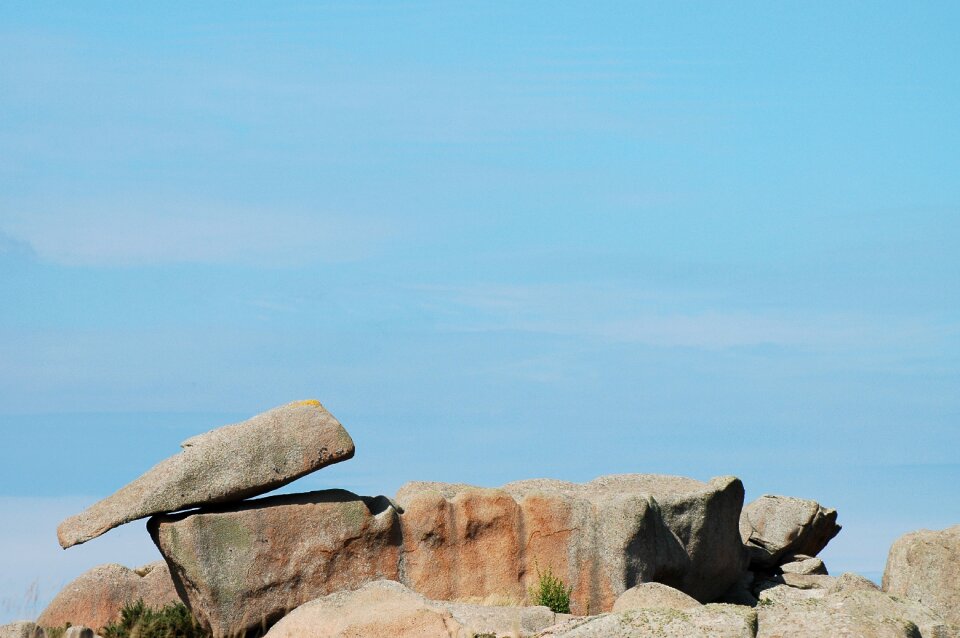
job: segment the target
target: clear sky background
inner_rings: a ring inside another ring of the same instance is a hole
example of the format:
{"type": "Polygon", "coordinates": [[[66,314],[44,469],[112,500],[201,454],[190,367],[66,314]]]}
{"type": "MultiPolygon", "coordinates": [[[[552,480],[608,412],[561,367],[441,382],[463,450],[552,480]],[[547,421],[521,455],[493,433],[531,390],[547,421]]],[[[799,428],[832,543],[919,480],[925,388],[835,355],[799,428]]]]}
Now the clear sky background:
{"type": "Polygon", "coordinates": [[[808,497],[838,509],[844,530],[823,554],[832,573],[853,570],[878,578],[893,538],[909,530],[960,524],[960,10],[954,2],[470,3],[1,3],[0,17],[0,621],[34,615],[64,583],[98,562],[141,564],[158,556],[140,522],[64,553],[56,543],[55,524],[139,475],[189,436],[295,399],[318,398],[346,425],[358,445],[355,459],[297,482],[287,490],[345,487],[365,494],[392,493],[407,479],[462,481],[490,486],[539,475],[577,481],[620,471],[742,477],[750,500],[766,492],[808,497]]]}

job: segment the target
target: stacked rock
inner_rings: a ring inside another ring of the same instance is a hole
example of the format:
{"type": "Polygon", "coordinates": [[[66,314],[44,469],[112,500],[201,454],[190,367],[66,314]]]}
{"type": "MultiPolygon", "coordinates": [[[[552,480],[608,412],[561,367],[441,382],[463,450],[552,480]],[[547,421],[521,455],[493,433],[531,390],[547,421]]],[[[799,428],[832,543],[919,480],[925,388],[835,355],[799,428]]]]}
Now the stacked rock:
{"type": "MultiPolygon", "coordinates": [[[[405,484],[393,499],[332,489],[249,500],[354,454],[354,443],[344,427],[318,401],[299,401],[184,441],[181,452],[57,528],[63,548],[90,540],[126,522],[149,517],[147,528],[165,561],[133,571],[115,564],[98,567],[66,586],[37,621],[40,626],[86,625],[97,629],[117,619],[121,608],[141,597],[149,607],[182,600],[213,637],[252,635],[291,636],[385,636],[538,635],[546,637],[645,636],[652,626],[663,636],[803,637],[810,621],[829,635],[839,626],[876,627],[920,627],[920,636],[953,636],[951,627],[920,603],[895,600],[864,579],[847,574],[833,579],[816,556],[840,530],[835,512],[809,500],[766,495],[744,507],[744,487],[735,476],[702,482],[682,477],[639,474],[604,476],[583,485],[546,479],[518,481],[498,488],[419,482],[405,484]],[[576,617],[521,605],[544,572],[571,586],[569,609],[576,617]],[[490,601],[508,601],[512,606],[490,606],[490,601]]],[[[890,589],[913,599],[930,597],[929,590],[907,579],[907,567],[890,573],[890,589]]],[[[32,635],[44,633],[33,623],[0,628],[0,637],[32,635]]],[[[947,610],[954,600],[940,595],[936,602],[947,610]]]]}

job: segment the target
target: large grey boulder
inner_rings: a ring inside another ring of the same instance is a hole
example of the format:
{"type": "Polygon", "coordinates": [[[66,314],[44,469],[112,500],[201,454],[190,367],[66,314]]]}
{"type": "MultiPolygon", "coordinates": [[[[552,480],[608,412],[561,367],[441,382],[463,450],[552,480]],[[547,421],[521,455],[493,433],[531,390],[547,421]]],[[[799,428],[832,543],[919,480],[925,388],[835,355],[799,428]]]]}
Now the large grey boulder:
{"type": "Polygon", "coordinates": [[[749,607],[721,604],[708,604],[695,609],[680,610],[660,609],[645,609],[578,618],[551,627],[540,634],[540,638],[749,638],[755,638],[757,622],[756,612],[749,607]]]}
{"type": "Polygon", "coordinates": [[[627,590],[619,596],[613,606],[612,612],[622,612],[640,609],[669,609],[680,610],[697,609],[702,606],[700,602],[686,594],[669,586],[653,582],[655,583],[641,583],[627,590]]]}
{"type": "Polygon", "coordinates": [[[758,638],[835,638],[839,636],[862,638],[957,638],[959,634],[934,612],[919,604],[894,598],[873,587],[864,586],[859,578],[839,579],[823,576],[820,581],[826,586],[801,589],[785,585],[777,585],[761,591],[758,607],[758,638]]]}
{"type": "Polygon", "coordinates": [[[307,602],[293,610],[273,626],[266,634],[266,638],[458,638],[472,635],[449,611],[436,606],[429,600],[396,582],[379,580],[352,591],[341,591],[307,602]]]}
{"type": "Polygon", "coordinates": [[[395,496],[403,511],[403,582],[432,599],[446,600],[494,595],[522,599],[547,569],[572,588],[571,611],[582,615],[610,610],[619,594],[642,582],[663,582],[705,602],[717,597],[739,579],[746,566],[746,556],[739,536],[738,522],[743,500],[743,486],[735,477],[720,477],[705,483],[682,477],[634,474],[601,477],[584,485],[545,479],[514,482],[495,490],[459,484],[408,483],[395,496]]]}
{"type": "Polygon", "coordinates": [[[267,627],[289,611],[309,601],[339,590],[354,589],[377,579],[399,579],[400,529],[397,512],[386,497],[361,497],[343,490],[327,490],[303,494],[283,495],[177,514],[153,516],[146,526],[170,567],[175,586],[199,622],[217,638],[238,635],[267,627]]]}
{"type": "Polygon", "coordinates": [[[341,591],[308,602],[292,611],[272,627],[267,634],[270,638],[326,638],[362,636],[366,638],[462,638],[485,635],[527,637],[571,616],[553,613],[545,607],[501,606],[430,600],[397,582],[384,580],[367,584],[354,591],[341,591]]]}
{"type": "Polygon", "coordinates": [[[890,550],[883,578],[883,590],[891,594],[922,603],[943,615],[946,620],[960,626],[960,525],[940,531],[922,530],[904,535],[896,540],[890,550]]]}
{"type": "Polygon", "coordinates": [[[77,515],[64,520],[58,528],[59,543],[65,548],[88,541],[122,524],[152,515],[218,503],[237,501],[271,491],[311,472],[354,456],[354,444],[346,430],[317,400],[293,402],[239,423],[222,427],[184,441],[180,453],[161,462],[139,478],[77,515]]]}
{"type": "Polygon", "coordinates": [[[60,590],[38,618],[38,623],[45,627],[62,627],[67,624],[90,627],[97,630],[112,622],[119,620],[122,608],[142,598],[149,607],[158,608],[181,601],[175,588],[167,565],[161,560],[135,569],[131,569],[118,564],[108,564],[97,566],[83,573],[60,590]]]}
{"type": "Polygon", "coordinates": [[[45,633],[43,629],[35,623],[31,621],[18,621],[0,626],[0,638],[45,638],[45,633]]]}
{"type": "Polygon", "coordinates": [[[783,496],[765,495],[744,507],[740,519],[740,531],[742,539],[749,552],[751,569],[768,569],[778,567],[785,558],[798,554],[814,557],[840,532],[841,526],[836,523],[837,511],[821,507],[816,501],[783,496]]]}

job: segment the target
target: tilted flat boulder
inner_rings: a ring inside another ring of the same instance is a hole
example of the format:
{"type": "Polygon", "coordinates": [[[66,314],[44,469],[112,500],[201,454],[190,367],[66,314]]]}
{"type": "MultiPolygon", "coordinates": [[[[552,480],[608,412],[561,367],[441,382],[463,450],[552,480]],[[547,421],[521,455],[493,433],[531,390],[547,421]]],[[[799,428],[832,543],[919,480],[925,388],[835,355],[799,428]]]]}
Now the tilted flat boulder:
{"type": "Polygon", "coordinates": [[[540,634],[540,638],[745,638],[755,638],[757,616],[754,610],[745,606],[721,604],[709,604],[693,609],[682,610],[660,609],[643,609],[574,619],[547,629],[540,634]]]}
{"type": "Polygon", "coordinates": [[[739,578],[745,567],[745,554],[737,528],[743,500],[743,485],[733,477],[718,478],[706,483],[679,477],[636,474],[601,477],[585,485],[545,479],[514,482],[497,489],[438,483],[407,483],[395,497],[403,512],[403,582],[429,598],[441,600],[495,595],[522,599],[547,568],[572,588],[571,607],[572,613],[585,614],[609,610],[620,593],[641,582],[663,582],[705,602],[719,596],[739,578]]]}
{"type": "Polygon", "coordinates": [[[237,501],[271,491],[311,472],[354,456],[354,444],[346,430],[318,401],[299,401],[276,408],[240,423],[222,427],[189,439],[181,444],[181,453],[162,461],[145,474],[83,512],[62,522],[58,528],[58,539],[64,548],[88,541],[122,524],[153,515],[217,503],[237,501]]]}
{"type": "Polygon", "coordinates": [[[816,501],[783,496],[765,495],[744,507],[740,519],[740,531],[742,539],[749,552],[751,569],[768,569],[776,567],[787,557],[798,554],[814,557],[840,532],[841,526],[836,524],[837,510],[823,508],[816,501]]]}
{"type": "Polygon", "coordinates": [[[246,631],[267,627],[287,612],[311,600],[341,590],[354,589],[377,579],[399,579],[400,526],[397,512],[386,497],[361,497],[343,490],[326,490],[302,494],[282,495],[177,514],[155,516],[148,521],[148,531],[170,566],[175,585],[198,621],[216,637],[243,635],[246,631]]]}
{"type": "Polygon", "coordinates": [[[82,574],[63,588],[40,615],[37,622],[44,627],[62,627],[67,624],[90,627],[98,630],[106,625],[119,619],[122,608],[142,598],[148,607],[158,608],[181,601],[175,588],[167,565],[161,560],[133,570],[118,564],[100,565],[82,574]]]}
{"type": "Polygon", "coordinates": [[[960,525],[940,531],[922,530],[904,535],[896,540],[890,550],[883,578],[883,590],[894,595],[922,603],[943,615],[948,622],[960,626],[960,525]]]}
{"type": "Polygon", "coordinates": [[[782,563],[779,567],[782,572],[789,573],[807,575],[827,575],[828,571],[822,560],[816,557],[812,557],[801,555],[796,555],[788,558],[786,562],[782,563]]]}

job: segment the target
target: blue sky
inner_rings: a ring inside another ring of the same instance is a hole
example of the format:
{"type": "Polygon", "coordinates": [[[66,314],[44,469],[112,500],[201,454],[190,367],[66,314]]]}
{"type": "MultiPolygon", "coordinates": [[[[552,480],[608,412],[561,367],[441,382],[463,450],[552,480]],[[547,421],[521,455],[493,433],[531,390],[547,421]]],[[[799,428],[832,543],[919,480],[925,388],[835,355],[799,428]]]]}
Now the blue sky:
{"type": "Polygon", "coordinates": [[[751,498],[770,492],[814,498],[838,509],[845,529],[824,553],[831,571],[880,572],[891,540],[907,530],[960,523],[960,256],[960,74],[960,12],[955,3],[319,3],[91,4],[0,4],[0,552],[0,621],[33,614],[63,583],[96,563],[152,561],[157,555],[139,522],[64,553],[56,543],[55,523],[134,478],[194,434],[295,399],[317,397],[347,426],[358,444],[355,459],[294,483],[289,490],[337,487],[390,495],[407,479],[466,481],[486,485],[542,475],[578,481],[617,471],[741,476],[751,498]]]}

